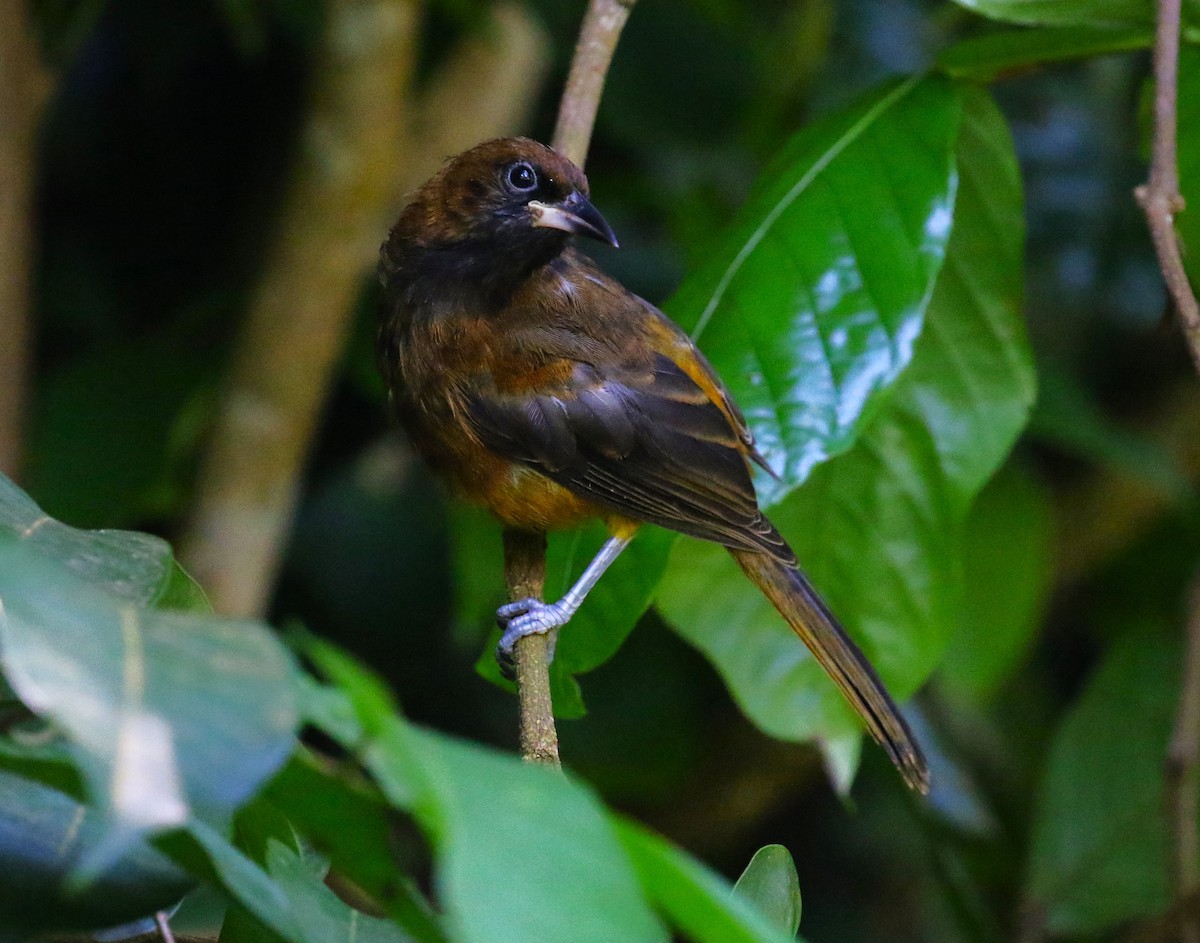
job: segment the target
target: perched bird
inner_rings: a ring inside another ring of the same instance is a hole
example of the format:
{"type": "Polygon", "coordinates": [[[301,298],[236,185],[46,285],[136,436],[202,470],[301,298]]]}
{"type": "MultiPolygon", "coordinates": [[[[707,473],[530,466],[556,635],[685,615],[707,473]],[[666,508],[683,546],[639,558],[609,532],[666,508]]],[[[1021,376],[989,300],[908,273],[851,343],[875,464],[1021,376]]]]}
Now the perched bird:
{"type": "Polygon", "coordinates": [[[496,616],[504,629],[498,655],[509,658],[517,638],[562,627],[644,521],[722,544],[810,649],[909,783],[921,792],[928,789],[928,771],[916,741],[875,672],[799,569],[793,551],[757,506],[750,463],[764,464],[744,419],[712,367],[686,334],[662,313],[609,277],[570,244],[572,234],[617,245],[613,231],[588,199],[588,183],[582,171],[559,153],[529,139],[511,138],[482,143],[451,160],[415,193],[382,246],[379,272],[384,289],[377,355],[395,413],[425,460],[459,495],[488,508],[509,528],[531,531],[564,528],[599,516],[612,535],[565,597],[549,604],[530,598],[501,607],[496,616]]]}

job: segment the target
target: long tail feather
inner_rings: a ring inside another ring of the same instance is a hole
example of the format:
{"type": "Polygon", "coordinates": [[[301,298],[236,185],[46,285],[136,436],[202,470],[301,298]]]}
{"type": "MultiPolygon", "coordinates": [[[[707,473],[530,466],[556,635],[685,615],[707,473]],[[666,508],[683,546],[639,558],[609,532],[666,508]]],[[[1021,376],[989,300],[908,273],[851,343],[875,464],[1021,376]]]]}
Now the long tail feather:
{"type": "Polygon", "coordinates": [[[922,793],[929,791],[929,774],[925,759],[911,731],[871,665],[846,633],[801,571],[762,553],[730,548],[730,553],[749,577],[767,597],[813,654],[863,720],[875,740],[883,747],[910,787],[922,793]]]}

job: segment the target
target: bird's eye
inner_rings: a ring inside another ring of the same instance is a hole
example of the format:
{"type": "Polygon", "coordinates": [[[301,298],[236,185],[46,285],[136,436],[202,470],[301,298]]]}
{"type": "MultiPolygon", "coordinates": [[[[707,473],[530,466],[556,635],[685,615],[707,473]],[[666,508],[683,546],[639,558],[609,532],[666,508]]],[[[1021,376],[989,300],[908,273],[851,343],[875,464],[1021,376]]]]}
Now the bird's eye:
{"type": "Polygon", "coordinates": [[[507,180],[510,186],[519,191],[529,191],[535,189],[538,184],[537,174],[529,164],[524,162],[519,162],[510,166],[507,173],[507,180]]]}

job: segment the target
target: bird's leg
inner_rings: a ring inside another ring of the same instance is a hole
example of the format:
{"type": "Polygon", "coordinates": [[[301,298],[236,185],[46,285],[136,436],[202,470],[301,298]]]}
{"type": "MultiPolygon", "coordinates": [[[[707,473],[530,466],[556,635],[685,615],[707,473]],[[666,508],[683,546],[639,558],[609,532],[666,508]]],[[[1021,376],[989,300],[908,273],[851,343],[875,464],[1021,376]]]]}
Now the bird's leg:
{"type": "MultiPolygon", "coordinates": [[[[503,630],[497,649],[497,659],[507,675],[513,663],[513,647],[520,638],[534,634],[546,634],[566,624],[578,609],[588,593],[633,538],[613,536],[605,543],[575,583],[561,599],[553,603],[546,603],[533,598],[518,600],[499,607],[496,614],[497,622],[503,630]]],[[[550,654],[553,658],[552,636],[550,654]]]]}

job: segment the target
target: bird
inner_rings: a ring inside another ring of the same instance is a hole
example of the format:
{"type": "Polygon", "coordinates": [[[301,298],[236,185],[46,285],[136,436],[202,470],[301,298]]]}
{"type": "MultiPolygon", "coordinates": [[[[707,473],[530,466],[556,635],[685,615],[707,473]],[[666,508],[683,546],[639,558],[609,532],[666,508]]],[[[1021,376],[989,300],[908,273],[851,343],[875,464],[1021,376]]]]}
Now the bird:
{"type": "Polygon", "coordinates": [[[606,274],[572,243],[579,236],[617,247],[616,234],[592,202],[585,173],[565,156],[530,138],[487,140],[450,159],[412,195],[381,247],[378,273],[382,286],[376,355],[392,411],[429,467],[460,497],[489,509],[509,529],[539,534],[600,518],[611,535],[564,597],[556,601],[518,600],[500,607],[498,658],[511,664],[514,643],[528,634],[558,632],[645,522],[722,545],[804,642],[912,788],[927,793],[930,774],[919,744],[870,663],[802,572],[794,552],[758,506],[751,466],[770,470],[728,389],[691,338],[662,312],[606,274]]]}

